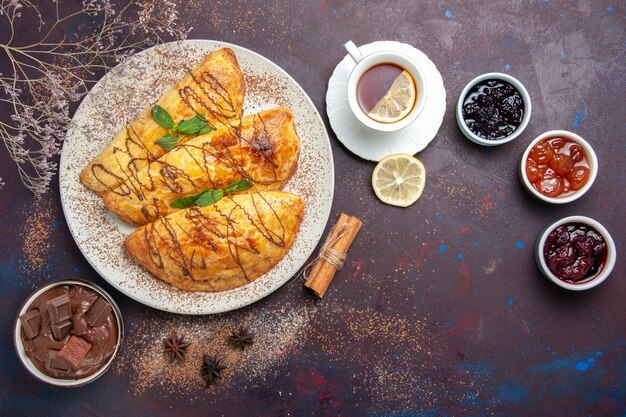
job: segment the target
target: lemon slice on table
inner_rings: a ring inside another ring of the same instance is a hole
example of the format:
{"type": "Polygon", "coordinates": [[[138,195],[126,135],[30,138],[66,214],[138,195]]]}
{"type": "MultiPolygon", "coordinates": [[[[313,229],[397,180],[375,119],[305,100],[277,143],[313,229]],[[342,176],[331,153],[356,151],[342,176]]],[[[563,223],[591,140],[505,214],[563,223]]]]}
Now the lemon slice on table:
{"type": "Polygon", "coordinates": [[[415,157],[405,154],[393,154],[382,159],[375,167],[372,176],[372,185],[377,196],[383,203],[401,207],[407,207],[419,199],[425,187],[426,171],[424,165],[415,157]]]}
{"type": "Polygon", "coordinates": [[[390,88],[384,96],[377,103],[368,114],[369,117],[376,121],[383,123],[393,123],[399,121],[409,114],[415,104],[417,93],[417,89],[414,81],[410,73],[405,70],[394,80],[390,88]]]}

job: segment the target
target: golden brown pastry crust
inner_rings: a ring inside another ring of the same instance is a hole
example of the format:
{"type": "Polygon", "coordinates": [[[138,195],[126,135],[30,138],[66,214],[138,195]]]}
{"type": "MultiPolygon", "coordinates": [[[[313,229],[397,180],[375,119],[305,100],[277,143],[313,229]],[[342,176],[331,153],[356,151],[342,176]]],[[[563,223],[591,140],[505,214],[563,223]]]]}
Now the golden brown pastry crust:
{"type": "Polygon", "coordinates": [[[304,201],[296,195],[280,192],[262,192],[226,197],[213,205],[205,207],[192,207],[169,215],[139,228],[129,235],[124,244],[126,251],[140,264],[154,275],[182,290],[216,292],[235,288],[251,282],[271,269],[283,258],[293,244],[304,214],[304,201]]]}
{"type": "MultiPolygon", "coordinates": [[[[218,126],[241,118],[246,87],[244,77],[234,53],[230,48],[224,48],[210,54],[194,69],[162,96],[157,103],[171,115],[175,123],[202,113],[211,125],[218,126]]],[[[156,144],[158,138],[166,134],[166,130],[153,121],[150,113],[152,106],[148,106],[137,119],[127,124],[114,138],[110,145],[81,172],[80,181],[88,188],[100,194],[110,191],[126,181],[131,176],[167,152],[156,144]]]]}
{"type": "Polygon", "coordinates": [[[140,171],[119,187],[103,196],[106,206],[125,222],[138,225],[146,224],[178,210],[170,206],[171,202],[180,197],[198,194],[206,189],[224,188],[233,181],[244,178],[253,182],[255,187],[249,191],[281,190],[295,171],[299,155],[300,145],[293,123],[293,117],[289,108],[280,107],[245,117],[241,122],[195,138],[169,152],[140,171]]]}

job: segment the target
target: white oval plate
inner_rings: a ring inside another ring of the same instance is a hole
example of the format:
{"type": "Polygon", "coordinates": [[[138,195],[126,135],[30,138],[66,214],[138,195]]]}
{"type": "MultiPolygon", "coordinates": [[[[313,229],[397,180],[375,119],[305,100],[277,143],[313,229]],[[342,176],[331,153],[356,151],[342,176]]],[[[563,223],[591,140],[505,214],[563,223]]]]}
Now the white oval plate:
{"type": "Polygon", "coordinates": [[[330,213],[334,187],[334,168],[329,138],[320,115],[304,90],[282,69],[264,57],[247,49],[227,43],[207,40],[189,40],[165,44],[142,51],[123,64],[109,71],[92,89],[82,102],[75,114],[63,146],[59,171],[61,198],[66,220],[73,237],[84,256],[99,274],[121,292],[146,305],[169,312],[185,314],[213,314],[237,309],[265,297],[283,285],[298,271],[311,254],[322,235],[330,213]],[[131,120],[185,74],[185,67],[192,68],[208,53],[223,47],[231,47],[235,53],[248,83],[243,114],[250,114],[282,105],[292,108],[296,128],[301,141],[301,153],[297,171],[284,190],[301,196],[305,202],[305,214],[293,247],[277,266],[253,282],[241,287],[217,293],[181,291],[154,277],[133,261],[123,250],[123,240],[135,228],[122,222],[105,207],[100,197],[85,188],[79,181],[79,172],[108,145],[113,137],[127,120],[131,120]]]}
{"type": "Polygon", "coordinates": [[[421,51],[408,44],[392,41],[377,41],[358,47],[364,55],[384,50],[389,50],[402,53],[415,60],[424,73],[427,85],[427,96],[424,108],[422,112],[415,122],[401,130],[393,132],[380,132],[364,126],[351,111],[347,97],[347,82],[350,74],[355,65],[350,56],[346,55],[342,61],[338,64],[330,78],[326,97],[327,111],[330,123],[339,140],[352,152],[362,158],[373,161],[378,161],[388,155],[398,153],[404,153],[413,155],[422,150],[433,140],[442,123],[446,108],[446,93],[441,75],[432,61],[421,51]]]}

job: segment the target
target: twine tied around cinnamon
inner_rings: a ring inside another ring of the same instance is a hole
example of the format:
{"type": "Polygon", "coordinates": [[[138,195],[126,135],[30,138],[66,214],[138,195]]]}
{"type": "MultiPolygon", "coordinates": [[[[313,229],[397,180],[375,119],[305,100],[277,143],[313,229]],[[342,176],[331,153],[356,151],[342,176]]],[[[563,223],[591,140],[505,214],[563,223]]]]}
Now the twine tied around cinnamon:
{"type": "Polygon", "coordinates": [[[304,276],[306,280],[304,285],[312,290],[318,297],[322,298],[334,276],[337,271],[342,269],[344,264],[347,252],[362,224],[360,220],[342,213],[337,222],[333,227],[324,243],[320,249],[318,256],[312,261],[302,270],[300,275],[304,276]]]}
{"type": "Polygon", "coordinates": [[[302,270],[301,274],[305,279],[309,279],[309,272],[318,262],[325,261],[331,264],[337,270],[341,270],[343,266],[346,257],[346,253],[342,253],[332,247],[341,238],[348,234],[349,223],[344,222],[335,226],[337,229],[337,235],[333,237],[333,233],[331,232],[320,249],[318,256],[314,259],[302,270]]]}

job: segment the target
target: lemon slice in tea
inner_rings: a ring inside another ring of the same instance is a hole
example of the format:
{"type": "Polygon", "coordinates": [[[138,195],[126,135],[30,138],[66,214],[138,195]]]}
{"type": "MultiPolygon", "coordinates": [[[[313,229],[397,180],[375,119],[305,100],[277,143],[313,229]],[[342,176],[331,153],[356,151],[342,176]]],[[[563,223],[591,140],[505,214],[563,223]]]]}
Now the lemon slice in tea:
{"type": "Polygon", "coordinates": [[[376,121],[383,123],[393,123],[402,119],[408,115],[412,109],[415,103],[417,94],[417,89],[414,80],[408,71],[404,70],[393,82],[386,94],[381,98],[368,114],[369,117],[376,121]]]}
{"type": "Polygon", "coordinates": [[[401,207],[407,207],[419,199],[425,187],[426,171],[424,165],[415,157],[405,154],[393,154],[382,159],[376,166],[372,175],[372,185],[377,196],[383,203],[401,207]]]}

